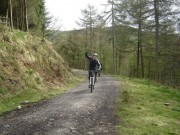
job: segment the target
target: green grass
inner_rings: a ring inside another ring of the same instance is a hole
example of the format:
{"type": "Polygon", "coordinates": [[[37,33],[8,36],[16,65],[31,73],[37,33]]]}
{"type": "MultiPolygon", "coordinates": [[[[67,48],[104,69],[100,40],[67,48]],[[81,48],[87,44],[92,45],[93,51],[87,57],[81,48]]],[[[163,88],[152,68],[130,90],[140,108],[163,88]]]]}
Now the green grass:
{"type": "Polygon", "coordinates": [[[24,32],[18,30],[15,30],[13,36],[14,41],[16,39],[24,39],[25,35],[28,35],[26,34],[28,33],[24,32]]]}
{"type": "Polygon", "coordinates": [[[117,127],[119,134],[124,135],[179,135],[180,133],[180,90],[175,89],[165,86],[163,86],[159,85],[147,80],[133,79],[122,77],[120,77],[121,89],[121,94],[118,100],[117,111],[118,116],[120,121],[118,126],[117,127]],[[165,103],[169,103],[169,105],[165,105],[165,103]]]}
{"type": "MultiPolygon", "coordinates": [[[[74,77],[65,84],[61,86],[58,86],[50,89],[46,88],[38,89],[27,89],[29,90],[19,92],[17,95],[2,99],[1,97],[0,100],[0,115],[5,112],[10,111],[11,111],[17,108],[20,104],[21,103],[25,101],[29,101],[31,103],[37,102],[42,100],[45,99],[50,99],[54,97],[63,93],[73,87],[84,81],[84,78],[80,77],[74,77]]],[[[0,94],[4,94],[8,92],[7,91],[6,89],[0,89],[0,94]]]]}

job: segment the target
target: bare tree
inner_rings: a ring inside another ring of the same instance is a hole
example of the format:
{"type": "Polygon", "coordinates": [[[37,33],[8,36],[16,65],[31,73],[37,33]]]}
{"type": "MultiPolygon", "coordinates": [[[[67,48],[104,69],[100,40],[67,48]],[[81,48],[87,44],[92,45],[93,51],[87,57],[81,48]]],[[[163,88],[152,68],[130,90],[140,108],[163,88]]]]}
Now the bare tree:
{"type": "Polygon", "coordinates": [[[81,20],[78,22],[76,22],[78,25],[84,28],[85,28],[86,41],[85,46],[86,49],[89,48],[91,53],[93,53],[95,50],[95,46],[93,42],[94,34],[94,30],[97,20],[98,22],[97,18],[98,14],[97,16],[97,11],[94,6],[90,5],[89,5],[86,7],[88,8],[81,11],[83,17],[79,19],[81,20]]]}
{"type": "Polygon", "coordinates": [[[105,3],[106,8],[108,7],[110,8],[109,11],[105,11],[104,13],[104,17],[106,22],[111,24],[111,38],[112,52],[113,64],[112,68],[114,69],[112,69],[114,74],[118,73],[117,72],[116,64],[117,66],[117,64],[115,60],[116,59],[115,56],[116,58],[115,54],[116,56],[115,45],[115,25],[116,27],[115,20],[115,11],[116,13],[115,8],[115,0],[108,0],[107,3],[106,5],[105,3]]]}

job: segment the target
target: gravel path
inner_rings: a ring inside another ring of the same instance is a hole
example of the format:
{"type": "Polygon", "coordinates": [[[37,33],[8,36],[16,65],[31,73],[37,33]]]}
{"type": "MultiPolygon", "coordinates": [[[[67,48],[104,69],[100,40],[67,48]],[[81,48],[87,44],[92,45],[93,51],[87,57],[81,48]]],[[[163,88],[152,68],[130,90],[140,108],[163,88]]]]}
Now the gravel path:
{"type": "Polygon", "coordinates": [[[119,93],[119,82],[114,78],[107,76],[101,76],[95,86],[95,90],[91,94],[87,82],[82,84],[75,88],[51,100],[45,101],[28,108],[24,108],[15,112],[6,115],[0,119],[0,135],[116,135],[115,129],[114,125],[116,124],[115,107],[116,97],[119,93]]]}

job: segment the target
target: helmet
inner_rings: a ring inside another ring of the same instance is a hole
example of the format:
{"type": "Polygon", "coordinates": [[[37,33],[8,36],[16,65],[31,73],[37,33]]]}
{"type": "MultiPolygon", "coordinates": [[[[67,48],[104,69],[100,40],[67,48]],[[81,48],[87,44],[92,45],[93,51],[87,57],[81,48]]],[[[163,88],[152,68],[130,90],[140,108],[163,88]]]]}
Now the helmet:
{"type": "Polygon", "coordinates": [[[93,56],[98,56],[98,54],[96,53],[94,53],[93,56]]]}

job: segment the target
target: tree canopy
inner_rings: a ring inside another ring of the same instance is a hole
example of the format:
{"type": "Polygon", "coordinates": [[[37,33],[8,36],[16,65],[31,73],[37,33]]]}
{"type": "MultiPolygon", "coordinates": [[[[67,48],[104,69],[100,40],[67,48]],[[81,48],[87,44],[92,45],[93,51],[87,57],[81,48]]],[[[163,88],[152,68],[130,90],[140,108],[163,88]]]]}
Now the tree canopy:
{"type": "Polygon", "coordinates": [[[10,24],[13,25],[13,28],[18,29],[23,31],[27,31],[28,29],[35,34],[39,35],[40,34],[46,29],[47,25],[49,22],[48,14],[45,7],[45,3],[44,0],[1,0],[0,3],[0,16],[5,17],[11,19],[10,24]]]}

